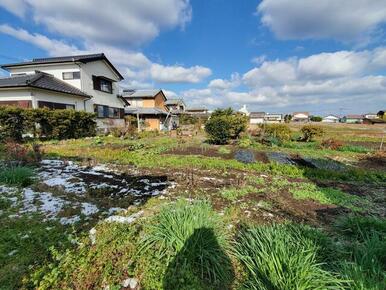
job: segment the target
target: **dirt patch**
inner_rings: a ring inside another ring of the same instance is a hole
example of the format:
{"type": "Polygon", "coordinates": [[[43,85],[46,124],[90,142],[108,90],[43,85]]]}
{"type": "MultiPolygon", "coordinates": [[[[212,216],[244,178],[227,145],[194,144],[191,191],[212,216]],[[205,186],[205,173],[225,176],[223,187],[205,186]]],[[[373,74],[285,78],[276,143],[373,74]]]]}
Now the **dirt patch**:
{"type": "Polygon", "coordinates": [[[212,147],[208,148],[204,147],[184,147],[182,148],[175,148],[164,153],[164,154],[168,154],[185,156],[194,155],[219,158],[227,160],[232,160],[236,158],[242,152],[246,151],[250,152],[253,156],[254,161],[257,161],[265,163],[269,162],[268,158],[265,152],[256,151],[252,150],[230,149],[230,153],[223,153],[219,152],[219,147],[212,147]]]}
{"type": "Polygon", "coordinates": [[[386,171],[386,152],[379,152],[369,155],[364,156],[366,157],[361,158],[357,164],[358,166],[362,168],[379,170],[386,171]]]}

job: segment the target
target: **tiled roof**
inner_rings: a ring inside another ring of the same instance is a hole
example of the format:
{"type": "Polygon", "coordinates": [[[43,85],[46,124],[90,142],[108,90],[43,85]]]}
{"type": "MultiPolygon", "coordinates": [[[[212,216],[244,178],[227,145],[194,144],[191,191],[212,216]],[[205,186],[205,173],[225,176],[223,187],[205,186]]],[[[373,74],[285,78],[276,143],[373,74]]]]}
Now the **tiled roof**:
{"type": "Polygon", "coordinates": [[[167,105],[175,105],[184,104],[183,100],[181,99],[169,99],[164,103],[167,105]]]}
{"type": "Polygon", "coordinates": [[[124,90],[123,93],[123,97],[126,98],[136,98],[151,97],[155,97],[161,90],[157,89],[159,90],[124,90]]]}
{"type": "Polygon", "coordinates": [[[60,80],[49,74],[41,72],[37,72],[33,74],[14,76],[4,78],[0,78],[0,88],[6,88],[29,87],[36,88],[53,91],[69,94],[76,95],[89,98],[90,96],[86,94],[77,88],[61,80],[60,80]]]}
{"type": "Polygon", "coordinates": [[[107,62],[107,63],[111,68],[118,76],[122,81],[123,77],[119,72],[112,64],[103,53],[99,53],[97,54],[78,55],[72,56],[53,57],[47,58],[36,58],[31,61],[16,63],[5,64],[1,66],[1,68],[6,69],[10,68],[11,67],[24,66],[28,66],[42,64],[62,63],[71,62],[79,62],[86,63],[94,61],[103,60],[107,62]]]}
{"type": "Polygon", "coordinates": [[[249,118],[263,118],[265,116],[265,112],[251,112],[249,116],[251,117],[249,118]]]}
{"type": "Polygon", "coordinates": [[[131,114],[150,115],[166,115],[169,113],[159,108],[148,108],[140,107],[138,108],[125,108],[125,114],[131,114]]]}

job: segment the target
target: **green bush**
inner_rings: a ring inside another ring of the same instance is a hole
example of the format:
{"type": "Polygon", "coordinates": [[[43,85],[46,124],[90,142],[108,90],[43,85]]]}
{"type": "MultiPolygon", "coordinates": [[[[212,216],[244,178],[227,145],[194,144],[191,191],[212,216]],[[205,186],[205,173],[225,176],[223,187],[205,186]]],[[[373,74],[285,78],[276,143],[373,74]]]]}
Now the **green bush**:
{"type": "Polygon", "coordinates": [[[313,116],[309,119],[313,122],[321,122],[323,118],[319,116],[313,116]]]}
{"type": "Polygon", "coordinates": [[[241,133],[246,131],[247,127],[248,118],[240,113],[234,113],[232,109],[231,108],[223,110],[219,109],[214,111],[210,118],[205,124],[205,130],[209,136],[209,142],[216,144],[224,144],[228,143],[230,139],[237,139],[241,133]]]}
{"type": "Polygon", "coordinates": [[[245,137],[240,138],[237,143],[238,146],[242,148],[249,148],[253,143],[252,139],[248,136],[243,136],[245,137]]]}
{"type": "Polygon", "coordinates": [[[283,124],[266,124],[264,128],[264,134],[268,137],[267,139],[271,140],[275,139],[280,143],[284,142],[285,141],[289,141],[291,138],[291,131],[289,127],[287,125],[283,124]]]}
{"type": "Polygon", "coordinates": [[[0,167],[0,183],[2,183],[13,186],[20,186],[24,187],[29,185],[32,184],[33,180],[34,172],[32,168],[23,166],[12,166],[10,167],[0,167]]]}
{"type": "Polygon", "coordinates": [[[27,109],[3,106],[0,109],[0,138],[10,138],[16,141],[22,141],[23,137],[23,134],[32,134],[39,137],[47,139],[62,139],[79,138],[93,136],[96,134],[96,129],[95,114],[82,111],[68,110],[50,110],[45,108],[37,109],[27,109]]]}
{"type": "Polygon", "coordinates": [[[302,141],[309,142],[313,141],[315,137],[320,137],[324,135],[324,131],[322,127],[313,125],[311,124],[307,124],[309,125],[304,125],[301,129],[301,133],[303,134],[302,141]]]}
{"type": "MultiPolygon", "coordinates": [[[[208,203],[203,201],[197,201],[191,204],[185,201],[181,201],[176,204],[164,207],[159,214],[155,217],[153,222],[146,230],[146,234],[143,241],[143,246],[144,254],[155,253],[154,259],[168,265],[163,278],[163,288],[159,284],[158,289],[229,289],[229,286],[233,279],[233,274],[232,265],[229,258],[226,253],[228,246],[228,238],[223,225],[219,216],[215,214],[208,203]]],[[[144,277],[144,281],[150,283],[150,279],[144,277]]],[[[155,275],[159,278],[160,273],[155,275]]],[[[148,289],[145,284],[144,288],[148,289]]]]}
{"type": "Polygon", "coordinates": [[[297,225],[285,224],[267,226],[260,226],[246,229],[240,233],[235,244],[235,255],[244,267],[247,274],[244,284],[245,288],[262,290],[275,289],[345,289],[344,285],[345,283],[334,274],[323,269],[323,262],[322,252],[329,250],[325,248],[325,241],[320,232],[307,227],[297,225]]]}

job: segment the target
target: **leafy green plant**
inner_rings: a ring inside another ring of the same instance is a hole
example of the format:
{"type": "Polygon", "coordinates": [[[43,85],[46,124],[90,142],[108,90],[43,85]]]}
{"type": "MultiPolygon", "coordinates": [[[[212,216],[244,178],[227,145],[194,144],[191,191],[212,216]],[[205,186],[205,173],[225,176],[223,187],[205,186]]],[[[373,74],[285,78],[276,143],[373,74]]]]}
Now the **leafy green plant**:
{"type": "Polygon", "coordinates": [[[220,191],[220,195],[226,199],[231,200],[235,200],[240,197],[244,196],[254,191],[255,189],[251,186],[245,186],[243,187],[238,187],[240,188],[233,187],[225,188],[220,191]]]}
{"type": "Polygon", "coordinates": [[[248,118],[240,113],[234,113],[232,109],[230,108],[224,110],[218,109],[213,112],[210,119],[207,120],[205,124],[205,130],[209,137],[209,142],[216,144],[226,144],[231,139],[237,139],[241,133],[246,131],[248,118]]]}
{"type": "Polygon", "coordinates": [[[277,225],[261,226],[244,229],[238,236],[234,246],[235,255],[243,266],[247,274],[244,284],[244,288],[261,290],[276,289],[345,289],[345,281],[337,277],[337,275],[324,269],[323,259],[321,254],[324,249],[320,233],[307,227],[299,225],[283,224],[277,225]]]}
{"type": "Polygon", "coordinates": [[[272,138],[269,140],[277,139],[277,143],[282,143],[282,142],[290,140],[291,136],[291,131],[289,127],[287,125],[283,124],[265,124],[263,128],[266,138],[272,138]]]}
{"type": "Polygon", "coordinates": [[[230,154],[231,152],[231,150],[225,146],[222,146],[218,148],[218,152],[221,154],[230,154]]]}
{"type": "Polygon", "coordinates": [[[149,226],[145,229],[146,233],[142,242],[144,253],[155,252],[155,259],[162,261],[168,265],[164,275],[163,283],[164,289],[206,289],[207,285],[216,289],[227,289],[233,279],[233,274],[232,265],[229,258],[226,253],[228,246],[228,237],[224,227],[219,216],[213,212],[209,204],[204,201],[196,201],[191,204],[185,201],[180,201],[175,204],[164,207],[149,226]]]}
{"type": "Polygon", "coordinates": [[[9,167],[0,167],[0,183],[2,183],[13,186],[23,186],[21,187],[27,186],[33,183],[33,177],[35,174],[32,168],[23,166],[11,166],[9,167]]]}
{"type": "Polygon", "coordinates": [[[249,148],[253,143],[252,139],[248,136],[243,136],[245,137],[240,138],[237,143],[238,146],[242,148],[249,148]]]}
{"type": "Polygon", "coordinates": [[[303,134],[302,141],[309,142],[313,141],[316,138],[314,137],[319,137],[323,136],[325,132],[324,131],[322,127],[310,124],[303,126],[300,131],[303,134]]]}

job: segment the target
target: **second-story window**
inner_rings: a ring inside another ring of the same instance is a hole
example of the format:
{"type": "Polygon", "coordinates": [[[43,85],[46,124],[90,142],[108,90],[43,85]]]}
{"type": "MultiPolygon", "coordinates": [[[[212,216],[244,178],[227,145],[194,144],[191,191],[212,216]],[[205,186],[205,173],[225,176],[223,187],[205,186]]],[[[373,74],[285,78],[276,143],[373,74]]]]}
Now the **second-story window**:
{"type": "Polygon", "coordinates": [[[108,93],[112,93],[113,92],[112,85],[112,81],[109,80],[101,77],[93,76],[93,85],[94,89],[108,93]]]}
{"type": "Polygon", "coordinates": [[[78,71],[74,71],[76,72],[63,72],[62,75],[63,80],[67,80],[80,79],[80,72],[78,71]]]}

